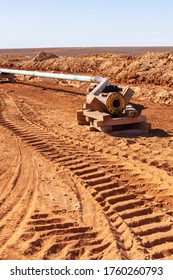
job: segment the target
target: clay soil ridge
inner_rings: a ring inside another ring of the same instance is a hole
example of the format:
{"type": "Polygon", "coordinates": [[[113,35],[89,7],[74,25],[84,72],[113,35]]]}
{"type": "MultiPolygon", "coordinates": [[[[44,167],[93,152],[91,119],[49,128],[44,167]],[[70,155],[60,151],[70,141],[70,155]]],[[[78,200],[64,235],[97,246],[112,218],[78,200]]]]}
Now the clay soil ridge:
{"type": "Polygon", "coordinates": [[[102,76],[108,78],[112,84],[125,84],[135,88],[135,95],[139,100],[146,99],[157,103],[168,104],[172,104],[173,100],[173,52],[160,53],[148,52],[140,56],[123,55],[113,54],[98,54],[62,57],[50,58],[57,55],[47,52],[42,52],[33,58],[30,58],[22,56],[12,56],[0,57],[0,67],[5,68],[10,68],[30,70],[48,71],[60,73],[65,73],[82,74],[96,76],[102,76]]]}

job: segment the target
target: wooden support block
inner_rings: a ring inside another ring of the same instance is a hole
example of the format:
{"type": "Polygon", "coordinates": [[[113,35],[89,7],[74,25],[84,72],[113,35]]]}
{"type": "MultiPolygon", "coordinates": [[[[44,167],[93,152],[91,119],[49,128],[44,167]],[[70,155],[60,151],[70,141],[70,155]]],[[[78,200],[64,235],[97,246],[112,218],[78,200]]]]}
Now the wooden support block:
{"type": "Polygon", "coordinates": [[[85,120],[81,121],[78,121],[78,125],[90,125],[88,124],[90,123],[85,120]]]}
{"type": "Polygon", "coordinates": [[[126,88],[122,94],[123,94],[126,104],[127,105],[132,97],[134,93],[134,91],[130,88],[126,88]]]}
{"type": "MultiPolygon", "coordinates": [[[[126,105],[125,114],[127,115],[125,116],[113,118],[111,116],[109,113],[97,111],[89,109],[86,109],[88,104],[84,104],[85,109],[77,111],[77,116],[78,124],[81,125],[88,125],[89,130],[92,131],[99,131],[113,135],[118,136],[129,136],[142,135],[146,135],[148,134],[151,127],[151,124],[146,122],[146,117],[144,116],[138,115],[138,111],[131,105],[126,105]]],[[[96,100],[99,101],[99,99],[96,100]]],[[[89,106],[90,108],[90,103],[89,106]]]]}
{"type": "Polygon", "coordinates": [[[82,110],[77,110],[77,117],[78,125],[89,125],[90,121],[88,118],[89,117],[84,116],[83,112],[85,111],[82,110]]]}
{"type": "Polygon", "coordinates": [[[82,121],[85,120],[85,117],[83,113],[83,110],[77,110],[77,119],[78,121],[82,121]]]}
{"type": "Polygon", "coordinates": [[[83,110],[77,110],[77,117],[79,117],[79,118],[85,115],[83,115],[83,110]]]}
{"type": "Polygon", "coordinates": [[[109,125],[112,126],[120,125],[131,124],[144,122],[146,121],[146,117],[140,115],[140,116],[132,118],[126,117],[112,118],[102,121],[98,120],[94,120],[94,126],[98,127],[109,126],[109,125]]]}
{"type": "Polygon", "coordinates": [[[92,108],[94,110],[101,112],[108,112],[105,104],[102,103],[104,102],[102,102],[96,97],[95,96],[89,104],[90,108],[92,108]]]}
{"type": "Polygon", "coordinates": [[[111,115],[107,113],[97,111],[93,111],[83,110],[83,112],[84,116],[89,117],[89,118],[98,120],[103,121],[111,119],[111,115]]]}
{"type": "Polygon", "coordinates": [[[89,110],[92,110],[91,106],[89,105],[91,104],[85,103],[83,104],[82,105],[82,110],[87,110],[85,109],[89,110]]]}
{"type": "Polygon", "coordinates": [[[125,115],[128,117],[135,117],[139,115],[138,111],[133,107],[131,106],[133,105],[128,104],[125,109],[125,115]]]}

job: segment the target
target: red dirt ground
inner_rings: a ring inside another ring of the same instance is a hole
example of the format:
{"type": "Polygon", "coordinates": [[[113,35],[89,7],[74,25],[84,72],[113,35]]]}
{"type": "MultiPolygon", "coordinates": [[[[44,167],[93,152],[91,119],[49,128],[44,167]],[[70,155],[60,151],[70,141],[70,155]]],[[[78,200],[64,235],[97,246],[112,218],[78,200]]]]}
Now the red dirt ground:
{"type": "Polygon", "coordinates": [[[123,86],[131,86],[135,91],[133,102],[144,106],[143,113],[152,124],[152,128],[150,134],[146,136],[122,137],[114,137],[108,134],[88,130],[87,126],[78,126],[76,119],[76,112],[86,100],[86,89],[88,85],[76,82],[66,82],[43,80],[36,78],[18,77],[17,82],[13,83],[4,82],[0,84],[0,236],[0,259],[101,259],[173,259],[173,124],[173,92],[172,88],[173,66],[173,53],[149,53],[139,56],[109,54],[87,55],[47,59],[40,61],[30,58],[12,55],[0,57],[0,67],[74,73],[108,77],[110,82],[123,86]]]}

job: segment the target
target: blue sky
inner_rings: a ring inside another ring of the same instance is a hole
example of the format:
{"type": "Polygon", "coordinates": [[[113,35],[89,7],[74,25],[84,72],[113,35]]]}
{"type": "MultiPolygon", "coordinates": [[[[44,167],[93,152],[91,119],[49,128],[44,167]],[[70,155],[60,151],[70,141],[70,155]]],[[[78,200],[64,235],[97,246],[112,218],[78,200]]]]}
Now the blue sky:
{"type": "Polygon", "coordinates": [[[1,0],[0,7],[0,48],[25,48],[48,47],[75,47],[98,46],[173,46],[173,0],[89,0],[85,1],[79,0],[25,0],[1,0]]]}

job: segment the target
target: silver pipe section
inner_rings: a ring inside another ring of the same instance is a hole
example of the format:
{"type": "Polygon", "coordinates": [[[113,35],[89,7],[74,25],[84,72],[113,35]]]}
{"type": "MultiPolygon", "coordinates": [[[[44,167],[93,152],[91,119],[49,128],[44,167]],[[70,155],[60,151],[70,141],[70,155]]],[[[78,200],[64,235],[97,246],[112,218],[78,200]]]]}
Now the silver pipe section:
{"type": "Polygon", "coordinates": [[[87,95],[86,100],[87,98],[87,103],[89,103],[90,104],[95,96],[98,96],[106,87],[108,83],[108,79],[100,77],[93,77],[95,83],[98,83],[98,85],[87,95]]]}
{"type": "Polygon", "coordinates": [[[108,84],[108,80],[106,78],[98,77],[86,76],[78,75],[64,74],[52,73],[48,72],[32,71],[23,70],[7,69],[0,68],[0,74],[5,74],[24,75],[33,76],[37,77],[48,78],[58,79],[69,80],[78,81],[89,82],[98,83],[98,85],[88,94],[87,98],[87,102],[89,103],[93,100],[94,96],[98,96],[108,84]]]}

